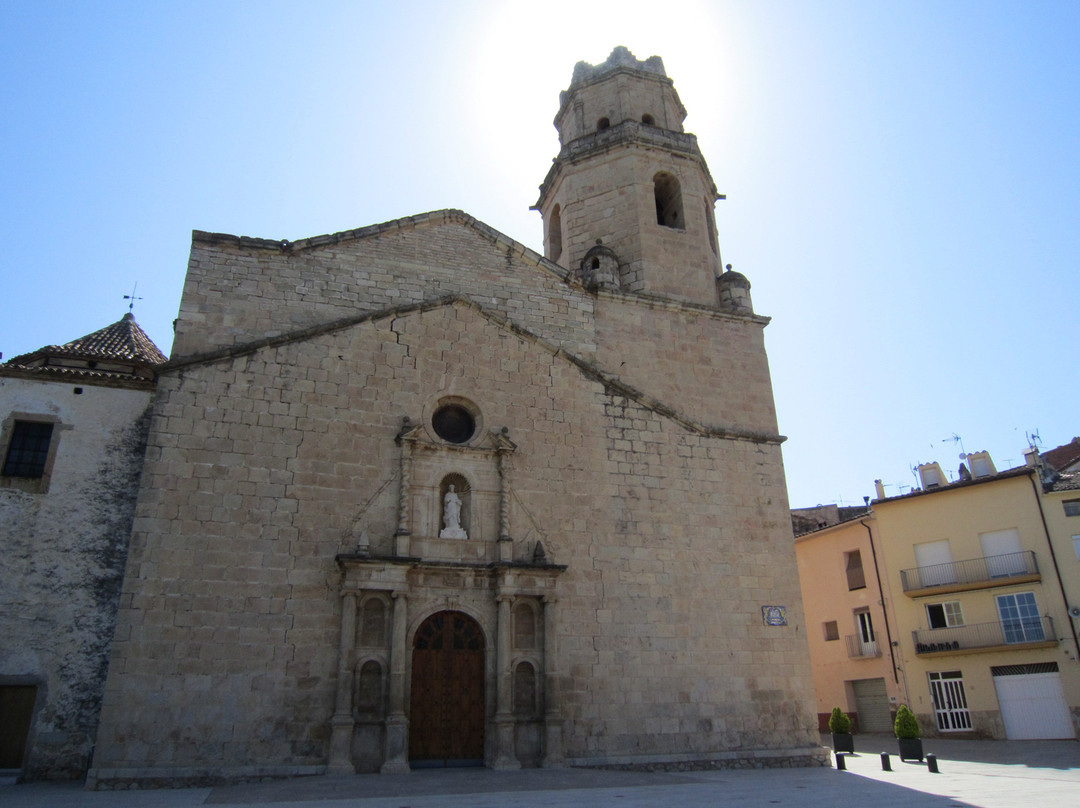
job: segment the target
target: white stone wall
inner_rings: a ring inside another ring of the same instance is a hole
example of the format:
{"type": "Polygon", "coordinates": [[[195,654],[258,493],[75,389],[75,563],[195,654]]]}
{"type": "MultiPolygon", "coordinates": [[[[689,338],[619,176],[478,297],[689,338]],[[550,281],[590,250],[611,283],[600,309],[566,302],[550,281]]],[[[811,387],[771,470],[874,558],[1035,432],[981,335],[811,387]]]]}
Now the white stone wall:
{"type": "Polygon", "coordinates": [[[47,491],[35,494],[0,484],[0,547],[5,562],[0,567],[0,682],[35,683],[40,691],[30,739],[27,777],[81,777],[86,771],[94,739],[147,428],[150,391],[23,379],[0,376],[0,419],[8,419],[15,413],[56,417],[53,439],[57,446],[47,491]]]}

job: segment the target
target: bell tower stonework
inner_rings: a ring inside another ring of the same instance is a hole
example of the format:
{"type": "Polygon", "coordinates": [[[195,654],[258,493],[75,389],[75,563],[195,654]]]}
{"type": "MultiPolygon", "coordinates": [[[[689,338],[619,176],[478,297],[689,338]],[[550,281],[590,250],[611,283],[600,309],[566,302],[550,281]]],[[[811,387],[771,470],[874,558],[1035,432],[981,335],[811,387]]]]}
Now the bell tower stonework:
{"type": "Polygon", "coordinates": [[[686,112],[659,56],[640,61],[624,47],[616,47],[603,65],[577,63],[569,89],[561,93],[559,110],[554,122],[560,137],[561,149],[544,181],[535,208],[543,215],[545,256],[579,274],[586,286],[624,292],[653,294],[714,307],[718,302],[716,278],[721,270],[713,206],[720,196],[694,136],[682,130],[686,112]]]}

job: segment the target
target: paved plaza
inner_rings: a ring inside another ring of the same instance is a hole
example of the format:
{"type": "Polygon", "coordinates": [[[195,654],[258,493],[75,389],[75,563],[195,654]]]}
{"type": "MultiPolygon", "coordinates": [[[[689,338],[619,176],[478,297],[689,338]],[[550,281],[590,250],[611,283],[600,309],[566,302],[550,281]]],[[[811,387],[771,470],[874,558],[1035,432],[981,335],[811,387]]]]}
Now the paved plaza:
{"type": "Polygon", "coordinates": [[[830,768],[670,773],[647,773],[575,769],[499,772],[482,769],[428,770],[402,775],[323,776],[221,787],[104,792],[87,792],[78,784],[35,783],[0,787],[0,804],[6,808],[192,808],[196,806],[270,806],[274,808],[632,808],[663,805],[690,808],[725,806],[783,806],[815,808],[1029,808],[1034,805],[1058,808],[1076,805],[1080,791],[1080,744],[1075,741],[924,741],[925,751],[937,754],[939,774],[930,773],[925,764],[898,761],[895,740],[891,736],[856,735],[857,754],[846,758],[846,772],[830,768]],[[880,752],[889,752],[893,772],[882,771],[880,752]]]}

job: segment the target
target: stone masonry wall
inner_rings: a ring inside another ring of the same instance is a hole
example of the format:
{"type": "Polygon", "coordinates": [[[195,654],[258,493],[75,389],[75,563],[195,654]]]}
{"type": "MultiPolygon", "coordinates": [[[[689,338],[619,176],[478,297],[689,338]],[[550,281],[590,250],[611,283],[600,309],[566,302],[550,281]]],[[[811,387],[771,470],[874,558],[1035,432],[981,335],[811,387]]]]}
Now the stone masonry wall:
{"type": "MultiPolygon", "coordinates": [[[[779,445],[708,437],[636,401],[551,344],[464,301],[375,319],[252,352],[176,369],[162,376],[133,537],[95,763],[98,777],[222,776],[313,771],[325,763],[337,672],[339,613],[337,553],[351,551],[364,531],[376,553],[392,548],[399,450],[393,441],[404,414],[420,421],[441,396],[462,395],[481,409],[486,430],[506,428],[514,443],[511,522],[515,558],[527,558],[540,538],[554,562],[569,566],[560,582],[558,662],[568,755],[576,762],[621,764],[643,756],[696,759],[732,750],[782,750],[814,744],[813,704],[779,445]],[[787,606],[788,626],[767,628],[761,619],[762,605],[787,606]]],[[[568,291],[568,310],[587,311],[568,291]]]]}
{"type": "Polygon", "coordinates": [[[283,249],[270,241],[195,233],[173,349],[173,357],[184,357],[330,322],[336,319],[452,295],[475,296],[476,302],[502,312],[506,318],[588,357],[594,350],[590,318],[593,299],[564,285],[559,268],[459,211],[440,211],[344,234],[306,239],[283,249]]]}

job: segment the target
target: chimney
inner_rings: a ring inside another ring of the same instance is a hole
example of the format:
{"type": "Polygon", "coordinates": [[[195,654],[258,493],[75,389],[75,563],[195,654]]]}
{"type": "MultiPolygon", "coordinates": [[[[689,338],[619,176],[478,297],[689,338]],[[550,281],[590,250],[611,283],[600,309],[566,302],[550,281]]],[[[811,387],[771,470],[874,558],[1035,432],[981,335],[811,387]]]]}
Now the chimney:
{"type": "Polygon", "coordinates": [[[876,495],[878,499],[885,499],[885,494],[884,487],[881,479],[877,479],[874,481],[875,485],[876,495]]]}

